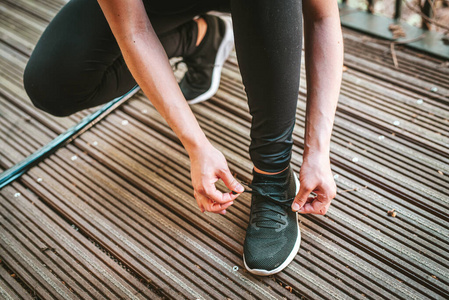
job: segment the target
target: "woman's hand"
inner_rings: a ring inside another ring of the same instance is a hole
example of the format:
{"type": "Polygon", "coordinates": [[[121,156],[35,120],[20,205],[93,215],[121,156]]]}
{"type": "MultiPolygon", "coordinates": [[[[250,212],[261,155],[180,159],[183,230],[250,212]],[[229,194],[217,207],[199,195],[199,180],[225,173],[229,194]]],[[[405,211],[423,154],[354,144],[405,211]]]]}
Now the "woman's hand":
{"type": "Polygon", "coordinates": [[[324,215],[327,211],[333,198],[336,194],[336,186],[331,172],[329,158],[330,140],[342,77],[343,53],[343,43],[338,6],[335,1],[323,0],[303,0],[304,21],[305,57],[307,84],[307,99],[303,162],[300,172],[300,189],[292,205],[292,209],[301,213],[308,213],[324,215]],[[311,192],[316,193],[314,197],[309,196],[311,192]]]}
{"type": "Polygon", "coordinates": [[[126,63],[134,78],[158,111],[173,130],[189,154],[191,161],[191,173],[195,197],[201,210],[224,214],[234,199],[238,196],[230,193],[221,193],[215,188],[215,183],[218,179],[222,179],[228,188],[238,193],[243,192],[243,188],[231,175],[224,156],[209,143],[185,99],[174,76],[166,54],[154,30],[146,12],[142,0],[98,0],[102,10],[119,45],[126,63]]]}
{"type": "Polygon", "coordinates": [[[219,179],[222,179],[226,186],[231,190],[237,193],[242,193],[244,190],[243,186],[233,177],[229,169],[225,158],[222,153],[215,148],[210,143],[190,153],[191,165],[191,175],[194,192],[194,196],[196,199],[199,207],[202,212],[208,211],[214,213],[225,214],[228,207],[233,204],[233,200],[237,198],[240,194],[226,193],[222,193],[216,189],[215,184],[219,179]]]}
{"type": "Polygon", "coordinates": [[[336,185],[331,170],[328,156],[324,155],[315,155],[312,157],[310,156],[304,159],[303,163],[300,170],[300,189],[292,205],[292,209],[300,213],[325,215],[331,203],[331,200],[336,196],[336,185]],[[310,192],[314,192],[317,196],[311,196],[310,192]]]}

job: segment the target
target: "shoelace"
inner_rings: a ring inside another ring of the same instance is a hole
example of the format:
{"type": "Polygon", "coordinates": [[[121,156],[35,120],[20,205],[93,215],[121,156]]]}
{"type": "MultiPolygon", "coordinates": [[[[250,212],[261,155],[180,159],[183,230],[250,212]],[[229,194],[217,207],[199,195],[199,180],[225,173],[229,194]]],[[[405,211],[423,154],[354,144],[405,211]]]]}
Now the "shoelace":
{"type": "MultiPolygon", "coordinates": [[[[283,225],[287,224],[282,220],[273,215],[267,214],[267,212],[273,212],[277,214],[286,215],[283,209],[279,207],[258,206],[253,212],[255,214],[259,214],[252,221],[257,224],[258,227],[261,227],[277,229],[277,228],[274,224],[280,223],[283,225]]],[[[283,200],[279,200],[268,194],[259,187],[251,184],[241,183],[244,185],[252,189],[250,190],[245,189],[244,192],[258,195],[262,196],[267,199],[271,202],[277,205],[289,207],[291,203],[294,199],[294,197],[283,200]]]]}
{"type": "MultiPolygon", "coordinates": [[[[275,204],[281,205],[290,206],[290,202],[294,200],[295,196],[284,200],[280,200],[273,197],[265,192],[259,187],[251,184],[247,184],[243,182],[241,182],[241,184],[250,188],[252,189],[250,190],[245,189],[242,193],[247,193],[259,195],[265,197],[275,204]]],[[[237,194],[236,192],[232,191],[232,194],[237,194]]]]}

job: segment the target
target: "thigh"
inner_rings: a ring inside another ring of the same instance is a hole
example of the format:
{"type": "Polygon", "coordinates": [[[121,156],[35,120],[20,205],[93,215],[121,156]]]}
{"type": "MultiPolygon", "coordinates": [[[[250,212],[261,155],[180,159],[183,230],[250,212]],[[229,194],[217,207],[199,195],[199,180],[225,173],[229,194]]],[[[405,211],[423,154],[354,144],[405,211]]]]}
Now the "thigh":
{"type": "Polygon", "coordinates": [[[230,0],[158,0],[144,0],[145,7],[155,32],[159,35],[163,35],[175,29],[185,23],[191,20],[196,16],[212,11],[225,12],[230,12],[230,0]]]}
{"type": "MultiPolygon", "coordinates": [[[[40,102],[45,101],[47,106],[52,105],[55,109],[80,105],[80,109],[84,108],[83,104],[93,99],[95,94],[108,92],[100,90],[105,81],[104,76],[114,65],[115,73],[120,74],[120,83],[127,83],[128,87],[123,88],[123,93],[132,86],[132,78],[123,62],[120,62],[121,53],[107,22],[97,2],[90,0],[72,0],[63,7],[50,23],[42,35],[33,52],[27,65],[24,76],[25,86],[31,99],[40,102]]],[[[110,99],[115,95],[106,95],[110,99]]],[[[92,107],[102,103],[93,103],[92,107]]],[[[116,83],[115,89],[120,88],[116,83]]]]}
{"type": "MultiPolygon", "coordinates": [[[[42,35],[33,52],[27,65],[24,76],[24,83],[28,94],[33,102],[37,107],[55,115],[68,115],[83,109],[105,103],[127,92],[134,86],[135,82],[126,65],[121,54],[120,49],[112,32],[97,1],[89,0],[71,0],[61,10],[50,23],[42,35]]],[[[156,32],[160,36],[193,19],[196,15],[204,13],[210,10],[226,7],[227,0],[187,0],[183,1],[171,0],[167,2],[156,0],[143,0],[151,22],[156,32]],[[148,3],[161,3],[153,7],[148,3]]]]}

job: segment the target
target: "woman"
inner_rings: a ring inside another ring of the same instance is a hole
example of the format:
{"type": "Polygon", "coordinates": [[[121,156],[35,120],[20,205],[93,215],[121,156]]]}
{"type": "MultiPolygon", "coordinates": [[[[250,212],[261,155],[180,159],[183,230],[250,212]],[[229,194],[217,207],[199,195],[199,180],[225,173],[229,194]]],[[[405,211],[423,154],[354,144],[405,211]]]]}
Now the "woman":
{"type": "Polygon", "coordinates": [[[58,116],[66,116],[83,109],[105,103],[125,93],[138,83],[142,89],[182,142],[191,159],[191,174],[195,197],[201,210],[223,214],[244,189],[232,176],[223,155],[211,145],[200,128],[186,101],[198,102],[208,98],[216,89],[217,73],[226,57],[230,36],[230,25],[223,19],[205,14],[211,10],[231,12],[237,55],[252,117],[250,155],[254,165],[252,186],[253,190],[250,219],[245,240],[243,257],[246,268],[254,274],[267,275],[279,272],[293,260],[299,248],[300,238],[297,213],[325,214],[336,191],[329,160],[329,145],[341,79],[343,45],[337,3],[333,0],[248,0],[98,0],[72,0],[58,14],[50,24],[39,41],[26,68],[24,78],[25,88],[36,107],[58,116]],[[290,166],[292,139],[299,85],[302,32],[302,11],[304,12],[305,54],[308,89],[304,156],[298,181],[290,166]],[[178,87],[168,57],[183,56],[189,70],[178,87]],[[233,193],[221,193],[216,189],[214,183],[220,178],[233,193]],[[309,196],[312,191],[316,197],[309,196]]]}

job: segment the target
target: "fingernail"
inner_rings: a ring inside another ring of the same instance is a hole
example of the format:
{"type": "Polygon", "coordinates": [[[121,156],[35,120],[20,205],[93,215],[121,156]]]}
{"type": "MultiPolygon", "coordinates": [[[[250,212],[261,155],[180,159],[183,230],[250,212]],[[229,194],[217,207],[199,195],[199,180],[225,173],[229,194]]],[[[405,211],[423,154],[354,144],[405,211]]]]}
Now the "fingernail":
{"type": "Polygon", "coordinates": [[[299,204],[297,203],[293,203],[292,208],[293,211],[298,211],[299,209],[299,204]]]}
{"type": "Polygon", "coordinates": [[[238,185],[236,189],[238,191],[236,192],[242,193],[244,191],[244,187],[242,185],[238,185]]]}

